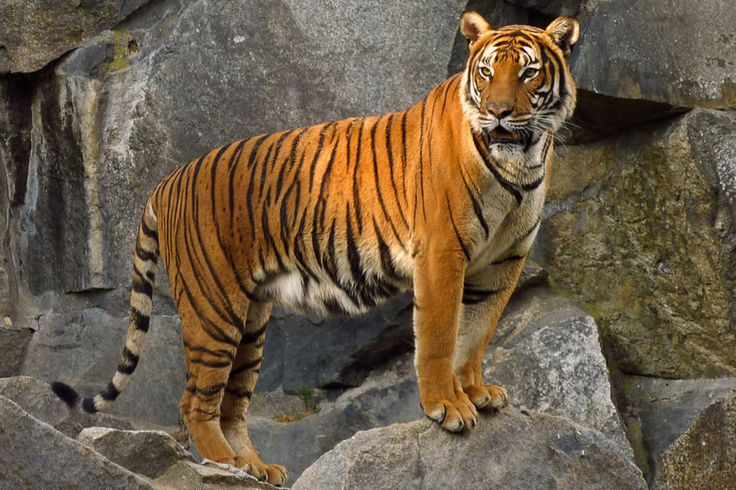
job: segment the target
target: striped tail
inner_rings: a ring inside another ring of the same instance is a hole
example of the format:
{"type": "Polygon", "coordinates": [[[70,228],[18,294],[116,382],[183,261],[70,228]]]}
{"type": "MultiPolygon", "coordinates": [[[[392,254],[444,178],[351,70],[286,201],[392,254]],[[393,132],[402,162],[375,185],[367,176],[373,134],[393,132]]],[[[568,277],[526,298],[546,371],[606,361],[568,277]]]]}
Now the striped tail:
{"type": "MultiPolygon", "coordinates": [[[[92,398],[85,398],[82,402],[82,408],[89,413],[106,410],[125,388],[138,364],[146,334],[149,328],[150,318],[152,310],[152,298],[158,253],[157,219],[149,199],[139,227],[136,244],[131,294],[131,310],[129,326],[121,360],[113,377],[105,389],[92,398]]],[[[77,405],[80,398],[75,389],[64,383],[54,381],[51,385],[52,391],[72,409],[77,405]]]]}

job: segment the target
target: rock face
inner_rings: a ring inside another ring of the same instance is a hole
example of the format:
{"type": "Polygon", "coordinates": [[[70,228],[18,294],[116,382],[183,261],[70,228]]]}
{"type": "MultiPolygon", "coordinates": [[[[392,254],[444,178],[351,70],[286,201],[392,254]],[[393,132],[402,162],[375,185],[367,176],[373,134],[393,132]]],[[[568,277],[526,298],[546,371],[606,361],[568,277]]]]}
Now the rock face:
{"type": "Polygon", "coordinates": [[[573,76],[580,88],[599,94],[626,99],[641,99],[665,103],[675,106],[736,109],[736,77],[733,72],[736,61],[736,40],[732,27],[736,14],[728,2],[701,2],[689,0],[674,3],[668,0],[640,2],[635,0],[601,0],[588,3],[581,16],[583,31],[580,44],[576,47],[571,58],[573,76]]]}
{"type": "Polygon", "coordinates": [[[18,374],[25,356],[27,346],[31,338],[33,332],[29,329],[13,329],[0,327],[0,350],[3,354],[0,364],[0,378],[5,377],[14,376],[18,374]]]}
{"type": "Polygon", "coordinates": [[[0,465],[3,469],[3,485],[10,488],[47,489],[60,489],[76,487],[81,482],[90,487],[116,489],[151,489],[150,484],[84,446],[24,412],[19,406],[4,397],[0,396],[0,465]]]}
{"type": "Polygon", "coordinates": [[[736,390],[707,407],[695,423],[665,451],[662,457],[662,468],[654,488],[668,489],[723,488],[733,487],[736,482],[734,471],[734,461],[736,461],[736,390]]]}
{"type": "Polygon", "coordinates": [[[269,323],[262,370],[258,385],[258,391],[271,391],[281,385],[287,393],[298,393],[304,388],[316,388],[340,386],[358,386],[370,369],[393,356],[413,349],[413,334],[411,322],[412,308],[410,295],[403,295],[390,301],[378,309],[347,322],[343,319],[323,319],[315,317],[304,317],[282,310],[275,311],[269,323]]]}
{"type": "Polygon", "coordinates": [[[669,123],[659,123],[596,143],[570,147],[561,151],[555,165],[547,213],[532,255],[550,271],[558,286],[572,291],[596,312],[608,348],[621,369],[628,373],[674,377],[733,375],[736,371],[736,253],[736,198],[734,194],[736,142],[731,136],[736,130],[736,116],[731,113],[696,110],[669,123]]]}
{"type": "Polygon", "coordinates": [[[172,466],[179,461],[193,461],[193,457],[180,446],[176,442],[169,434],[161,431],[123,431],[114,429],[98,427],[83,429],[77,438],[78,441],[90,447],[115,463],[135,473],[141,474],[153,479],[162,475],[172,466]]]}
{"type": "MultiPolygon", "coordinates": [[[[659,482],[659,488],[680,488],[679,486],[669,487],[661,482],[673,479],[674,458],[678,459],[679,471],[684,475],[689,474],[689,478],[699,473],[685,467],[688,460],[699,461],[699,455],[703,448],[699,448],[690,455],[678,441],[688,432],[693,432],[702,419],[707,417],[711,406],[724,400],[736,392],[736,378],[726,378],[707,380],[679,380],[634,376],[625,376],[619,383],[623,405],[622,410],[637,458],[638,463],[650,483],[659,482]]],[[[726,450],[728,446],[720,446],[712,450],[717,452],[723,450],[719,459],[730,462],[736,461],[726,450]]],[[[720,421],[724,424],[732,423],[725,415],[720,421]]],[[[713,447],[706,441],[707,451],[713,447]]]]}
{"type": "MultiPolygon", "coordinates": [[[[114,373],[121,354],[128,322],[126,318],[115,318],[102,309],[93,308],[67,314],[46,316],[41,320],[40,328],[30,344],[22,373],[48,381],[61,380],[74,386],[85,396],[91,396],[105,387],[114,373]]],[[[179,420],[178,401],[183,393],[186,375],[179,322],[177,317],[159,316],[153,318],[141,359],[129,386],[112,406],[111,413],[163,425],[177,425],[179,420]]]]}
{"type": "Polygon", "coordinates": [[[82,44],[84,40],[104,30],[112,27],[149,0],[103,0],[90,4],[83,2],[58,2],[46,0],[25,1],[21,0],[10,0],[2,3],[0,7],[0,72],[30,72],[38,70],[64,53],[82,44]]]}
{"type": "Polygon", "coordinates": [[[496,415],[482,416],[478,427],[469,434],[460,436],[444,432],[431,422],[426,420],[362,432],[341,443],[306,470],[292,488],[296,490],[317,488],[378,489],[509,488],[514,489],[563,488],[643,489],[647,486],[638,469],[606,438],[599,433],[554,416],[508,409],[496,415]]]}
{"type": "MultiPolygon", "coordinates": [[[[629,459],[634,458],[611,398],[611,385],[599,344],[598,329],[593,319],[566,299],[555,295],[547,288],[534,287],[525,291],[513,299],[499,326],[486,358],[484,379],[504,385],[510,390],[512,406],[558,415],[603,432],[629,459]]],[[[265,460],[286,465],[292,478],[298,478],[302,471],[321,455],[358,431],[422,418],[412,354],[405,354],[373,373],[357,388],[346,391],[333,402],[321,402],[318,413],[291,423],[279,423],[262,416],[250,418],[250,433],[255,446],[265,460]]]]}
{"type": "Polygon", "coordinates": [[[565,298],[552,294],[547,288],[535,288],[515,297],[507,309],[492,342],[484,369],[485,382],[499,383],[510,390],[512,405],[564,417],[584,426],[593,428],[605,434],[619,445],[626,454],[633,456],[612,400],[611,386],[605,360],[600,348],[598,329],[595,320],[565,298]]]}

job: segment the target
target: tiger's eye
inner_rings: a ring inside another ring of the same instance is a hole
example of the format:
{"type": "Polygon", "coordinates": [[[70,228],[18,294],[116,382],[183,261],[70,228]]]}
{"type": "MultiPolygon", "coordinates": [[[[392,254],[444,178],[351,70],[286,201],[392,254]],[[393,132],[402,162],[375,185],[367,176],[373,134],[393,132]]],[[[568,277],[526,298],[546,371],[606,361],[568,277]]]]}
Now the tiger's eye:
{"type": "Polygon", "coordinates": [[[522,73],[522,78],[526,80],[530,80],[534,78],[539,74],[539,70],[534,68],[528,68],[522,73]]]}
{"type": "Polygon", "coordinates": [[[492,75],[491,69],[485,66],[481,66],[479,69],[480,74],[485,78],[490,79],[492,75]]]}

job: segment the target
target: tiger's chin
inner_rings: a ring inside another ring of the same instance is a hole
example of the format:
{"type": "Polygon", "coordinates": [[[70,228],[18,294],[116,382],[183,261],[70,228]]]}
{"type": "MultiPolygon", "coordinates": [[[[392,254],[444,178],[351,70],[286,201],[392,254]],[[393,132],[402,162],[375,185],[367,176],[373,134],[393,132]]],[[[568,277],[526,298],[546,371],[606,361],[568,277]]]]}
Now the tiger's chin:
{"type": "Polygon", "coordinates": [[[486,131],[485,135],[491,157],[496,160],[514,166],[525,166],[530,158],[528,150],[530,145],[529,136],[520,132],[512,131],[499,126],[491,131],[486,131]]]}

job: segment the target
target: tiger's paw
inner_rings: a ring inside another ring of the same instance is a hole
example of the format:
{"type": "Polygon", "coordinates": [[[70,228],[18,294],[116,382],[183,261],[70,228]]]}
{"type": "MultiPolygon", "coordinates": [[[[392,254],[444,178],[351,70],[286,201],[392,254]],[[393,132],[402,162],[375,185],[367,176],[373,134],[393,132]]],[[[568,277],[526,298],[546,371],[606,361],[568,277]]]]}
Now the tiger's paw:
{"type": "Polygon", "coordinates": [[[485,385],[471,385],[464,388],[464,391],[477,409],[485,410],[502,408],[508,405],[509,399],[508,391],[504,387],[491,384],[485,385]]]}
{"type": "Polygon", "coordinates": [[[454,395],[443,398],[430,398],[422,400],[422,405],[425,415],[429,418],[439,423],[442,428],[450,432],[460,432],[465,428],[474,428],[477,423],[477,418],[478,414],[476,408],[466,394],[462,391],[455,391],[454,395]]]}
{"type": "Polygon", "coordinates": [[[286,468],[277,464],[264,464],[256,454],[237,455],[235,465],[259,480],[267,482],[276,486],[281,486],[285,484],[288,479],[288,474],[286,468]]]}

